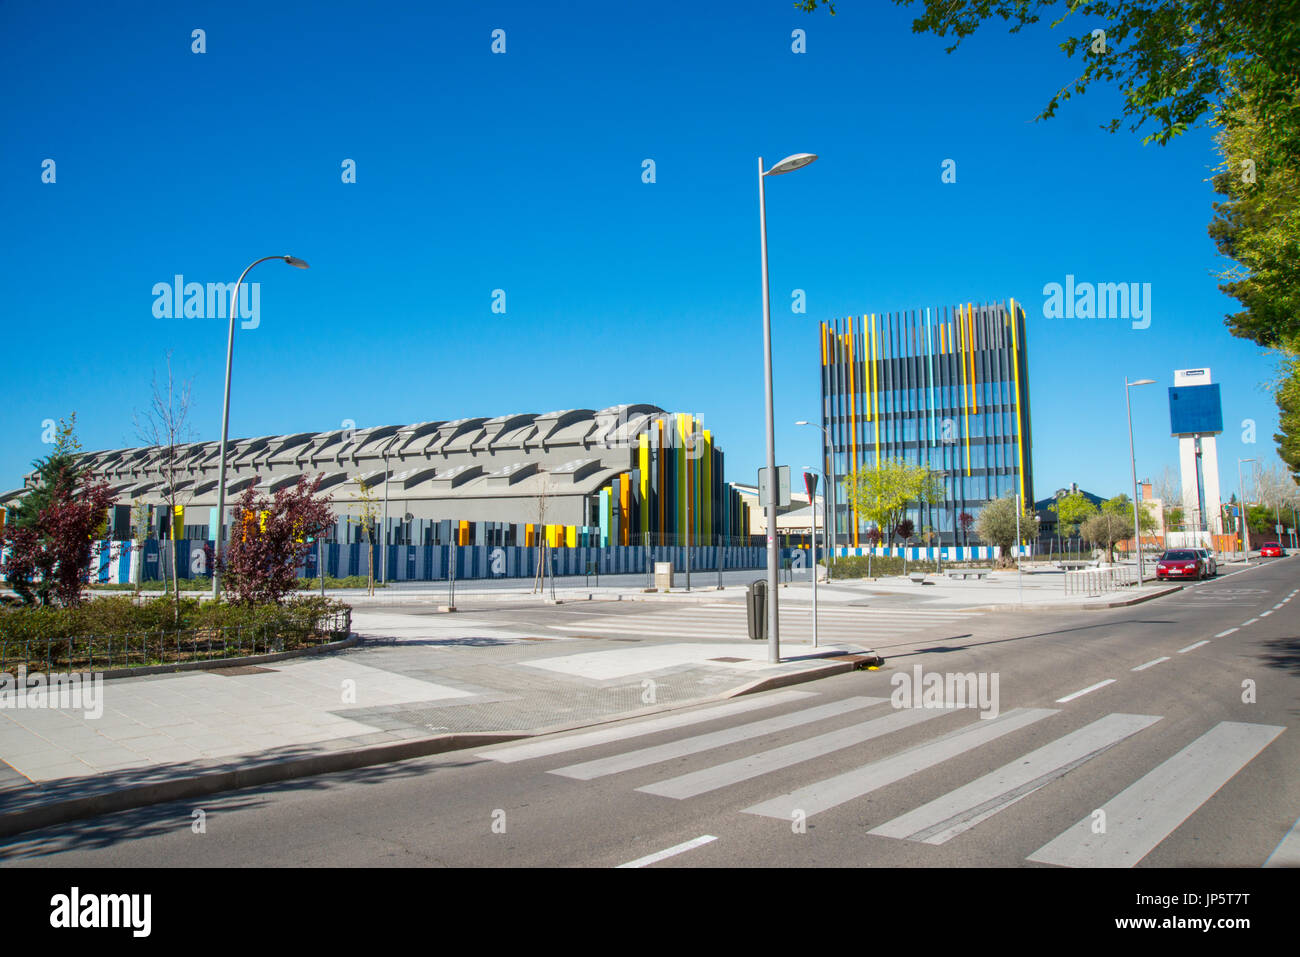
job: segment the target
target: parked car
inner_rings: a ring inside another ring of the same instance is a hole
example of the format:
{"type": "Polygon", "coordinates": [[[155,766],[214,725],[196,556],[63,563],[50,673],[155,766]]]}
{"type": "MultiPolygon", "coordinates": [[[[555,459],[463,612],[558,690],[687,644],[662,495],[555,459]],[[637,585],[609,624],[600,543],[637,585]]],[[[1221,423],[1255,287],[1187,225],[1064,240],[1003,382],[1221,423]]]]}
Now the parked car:
{"type": "Polygon", "coordinates": [[[1165,551],[1157,562],[1157,580],[1201,579],[1206,575],[1206,566],[1198,551],[1191,549],[1181,549],[1165,551]]]}
{"type": "Polygon", "coordinates": [[[1284,557],[1285,551],[1278,542],[1267,542],[1261,545],[1261,557],[1284,557]]]}
{"type": "Polygon", "coordinates": [[[1206,576],[1212,578],[1217,576],[1217,560],[1214,554],[1210,549],[1204,548],[1194,549],[1199,553],[1202,558],[1205,569],[1206,576]]]}

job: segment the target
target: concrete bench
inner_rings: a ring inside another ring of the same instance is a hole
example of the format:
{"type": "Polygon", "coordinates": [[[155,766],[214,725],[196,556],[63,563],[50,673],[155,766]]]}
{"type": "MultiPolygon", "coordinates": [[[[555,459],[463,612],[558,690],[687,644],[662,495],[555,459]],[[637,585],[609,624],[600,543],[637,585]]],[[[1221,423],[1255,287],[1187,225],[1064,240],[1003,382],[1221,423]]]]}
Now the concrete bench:
{"type": "Polygon", "coordinates": [[[992,570],[982,568],[980,569],[955,569],[947,571],[948,577],[953,579],[960,578],[964,580],[971,576],[981,579],[985,578],[992,570]]]}
{"type": "Polygon", "coordinates": [[[924,584],[927,577],[925,573],[911,572],[913,573],[909,573],[909,577],[912,582],[920,584],[924,584]]]}

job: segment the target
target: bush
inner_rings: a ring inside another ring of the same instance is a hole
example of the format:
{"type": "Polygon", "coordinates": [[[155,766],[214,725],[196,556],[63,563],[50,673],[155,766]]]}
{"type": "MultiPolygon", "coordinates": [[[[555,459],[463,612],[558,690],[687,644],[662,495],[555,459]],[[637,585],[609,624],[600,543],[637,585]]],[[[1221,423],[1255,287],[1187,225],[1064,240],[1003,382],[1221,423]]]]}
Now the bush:
{"type": "Polygon", "coordinates": [[[181,597],[178,624],[172,597],[158,597],[137,603],[127,596],[108,596],[89,601],[76,608],[26,607],[0,609],[0,640],[11,641],[57,639],[92,636],[113,637],[163,632],[167,633],[209,631],[220,628],[253,628],[290,640],[303,640],[327,625],[323,620],[345,611],[349,607],[342,601],[312,595],[291,597],[280,605],[238,605],[225,602],[200,602],[197,598],[181,597]]]}

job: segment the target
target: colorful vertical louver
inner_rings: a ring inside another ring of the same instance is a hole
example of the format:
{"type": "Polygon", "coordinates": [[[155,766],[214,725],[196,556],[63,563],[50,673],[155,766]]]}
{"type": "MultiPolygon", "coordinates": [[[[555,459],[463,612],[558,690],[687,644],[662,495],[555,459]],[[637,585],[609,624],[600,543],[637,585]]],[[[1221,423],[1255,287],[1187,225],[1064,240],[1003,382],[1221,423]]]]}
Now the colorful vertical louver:
{"type": "MultiPolygon", "coordinates": [[[[945,500],[914,509],[909,514],[918,533],[932,528],[944,543],[960,540],[958,517],[963,511],[974,515],[986,502],[1014,492],[1033,502],[1030,421],[1024,309],[1011,300],[1009,304],[965,305],[848,318],[820,324],[822,417],[831,443],[822,449],[825,466],[834,455],[834,470],[840,481],[850,473],[893,458],[928,467],[944,476],[945,500]]],[[[848,506],[838,493],[835,524],[839,544],[859,545],[867,526],[848,506]]]]}

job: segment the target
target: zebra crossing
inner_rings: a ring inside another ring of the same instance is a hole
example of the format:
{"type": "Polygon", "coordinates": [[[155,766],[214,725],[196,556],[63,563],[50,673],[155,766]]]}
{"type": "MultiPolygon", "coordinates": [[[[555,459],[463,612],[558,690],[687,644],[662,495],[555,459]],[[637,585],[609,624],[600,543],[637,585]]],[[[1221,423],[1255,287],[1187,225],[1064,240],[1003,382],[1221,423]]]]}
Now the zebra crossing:
{"type": "MultiPolygon", "coordinates": [[[[1035,747],[996,768],[868,829],[872,836],[936,846],[947,843],[1089,763],[1112,748],[1140,737],[1163,719],[1161,715],[1111,713],[1066,733],[1054,733],[1064,708],[1018,707],[986,720],[956,707],[897,709],[885,698],[862,695],[819,704],[813,692],[783,691],[754,700],[744,698],[692,712],[678,712],[630,724],[483,750],[477,756],[503,763],[544,757],[558,759],[545,773],[584,782],[674,763],[674,773],[633,790],[680,802],[755,780],[789,767],[808,766],[810,783],[737,810],[741,814],[785,821],[806,820],[934,768],[1032,728],[1035,747]],[[806,728],[827,720],[854,721],[839,728],[681,772],[681,760],[736,746],[766,744],[772,736],[806,728]],[[830,777],[817,774],[814,761],[877,738],[885,755],[830,777]],[[685,737],[562,765],[563,756],[600,745],[618,744],[670,729],[685,737]],[[951,731],[935,723],[935,734],[921,743],[889,753],[889,735],[961,713],[972,718],[951,731]],[[718,730],[690,735],[691,725],[743,715],[744,721],[718,730]],[[752,713],[790,705],[779,714],[761,717],[752,713]]],[[[1155,754],[1158,764],[1080,820],[1062,820],[1063,830],[1024,860],[1067,867],[1131,867],[1139,863],[1287,729],[1274,725],[1221,721],[1209,725],[1174,754],[1155,754]]]]}
{"type": "MultiPolygon", "coordinates": [[[[620,635],[690,637],[713,639],[742,639],[748,637],[745,605],[716,602],[649,610],[626,614],[584,616],[571,622],[547,625],[549,629],[565,634],[591,636],[620,635]]],[[[832,641],[894,636],[941,626],[958,626],[977,613],[959,609],[904,607],[831,606],[819,608],[817,619],[819,638],[832,641]]],[[[779,611],[782,634],[791,636],[812,635],[812,612],[810,606],[782,603],[779,611]]]]}

